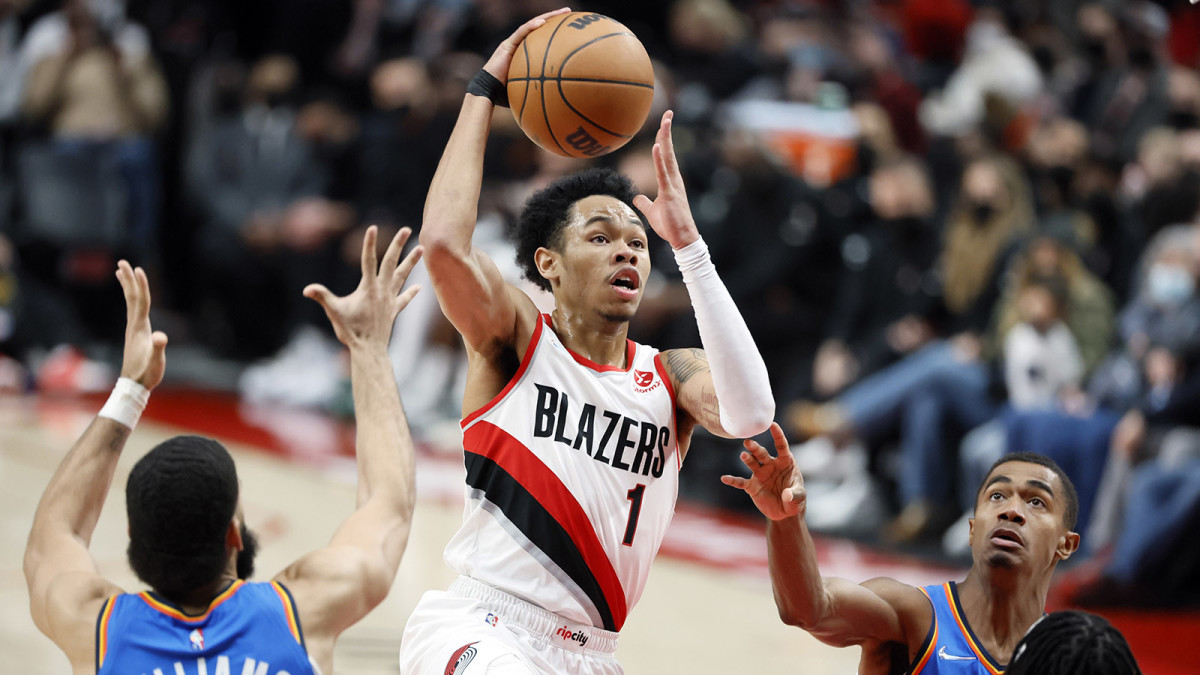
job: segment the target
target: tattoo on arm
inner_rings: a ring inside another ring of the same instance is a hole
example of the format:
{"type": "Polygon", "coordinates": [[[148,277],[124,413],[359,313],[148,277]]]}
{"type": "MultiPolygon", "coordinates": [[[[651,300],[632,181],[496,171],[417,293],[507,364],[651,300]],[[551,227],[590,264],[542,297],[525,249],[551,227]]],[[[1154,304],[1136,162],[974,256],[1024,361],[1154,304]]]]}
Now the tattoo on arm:
{"type": "Polygon", "coordinates": [[[709,370],[709,365],[706,354],[702,349],[694,348],[671,350],[666,356],[666,364],[677,379],[678,385],[682,385],[698,373],[709,370]]]}

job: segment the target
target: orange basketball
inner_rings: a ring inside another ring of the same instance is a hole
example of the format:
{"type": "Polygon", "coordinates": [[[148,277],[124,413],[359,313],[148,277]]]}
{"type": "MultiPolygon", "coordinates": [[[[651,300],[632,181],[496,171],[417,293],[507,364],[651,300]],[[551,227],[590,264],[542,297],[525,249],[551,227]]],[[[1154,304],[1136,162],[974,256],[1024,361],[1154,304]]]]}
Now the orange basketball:
{"type": "Polygon", "coordinates": [[[624,25],[601,14],[574,12],[552,18],[528,35],[518,47],[509,69],[507,91],[512,112],[525,134],[542,148],[560,155],[579,158],[597,157],[621,147],[641,128],[650,110],[654,89],[653,68],[644,46],[624,25]]]}

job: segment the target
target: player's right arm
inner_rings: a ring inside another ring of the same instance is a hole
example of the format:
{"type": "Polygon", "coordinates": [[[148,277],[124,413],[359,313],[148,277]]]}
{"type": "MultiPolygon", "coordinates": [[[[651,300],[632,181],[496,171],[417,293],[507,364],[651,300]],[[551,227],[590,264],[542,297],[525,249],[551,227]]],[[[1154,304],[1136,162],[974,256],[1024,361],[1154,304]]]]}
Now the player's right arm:
{"type": "Polygon", "coordinates": [[[923,640],[931,619],[932,608],[919,590],[891,579],[879,578],[859,584],[835,577],[821,577],[814,544],[805,521],[806,491],[783,432],[778,424],[771,424],[771,431],[778,455],[773,457],[758,443],[747,439],[741,458],[752,473],[750,478],[727,475],[721,478],[724,483],[745,491],[768,520],[768,544],[769,568],[777,609],[784,622],[804,629],[825,643],[837,646],[863,645],[864,649],[888,643],[905,643],[913,654],[923,640]]]}
{"type": "MultiPolygon", "coordinates": [[[[494,106],[486,97],[467,93],[457,121],[432,180],[424,208],[420,241],[425,250],[426,264],[443,311],[474,351],[488,351],[491,345],[513,345],[517,333],[518,313],[536,320],[536,308],[520,291],[505,282],[494,262],[471,243],[482,182],[484,152],[494,106]]],[[[499,46],[482,68],[504,85],[509,65],[517,47],[525,37],[551,17],[570,10],[563,8],[537,17],[525,23],[499,46]]]]}

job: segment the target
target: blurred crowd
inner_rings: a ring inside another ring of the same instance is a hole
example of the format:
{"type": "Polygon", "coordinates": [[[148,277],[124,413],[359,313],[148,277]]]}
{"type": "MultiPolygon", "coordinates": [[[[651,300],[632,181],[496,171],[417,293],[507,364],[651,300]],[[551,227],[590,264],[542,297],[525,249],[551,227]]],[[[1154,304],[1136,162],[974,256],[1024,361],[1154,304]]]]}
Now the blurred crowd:
{"type": "MultiPolygon", "coordinates": [[[[595,0],[583,9],[609,14],[634,30],[654,60],[657,86],[648,130],[667,107],[676,111],[676,142],[695,218],[771,370],[779,414],[810,483],[810,525],[949,556],[965,555],[969,514],[982,473],[1005,451],[1031,450],[1055,457],[1080,488],[1080,530],[1092,562],[1074,597],[1080,604],[1173,604],[1199,601],[1200,541],[1185,535],[1200,525],[1200,24],[1200,9],[1183,0],[675,0],[658,4],[595,0]]],[[[341,293],[357,279],[357,247],[366,224],[420,229],[424,195],[470,79],[497,43],[525,19],[561,3],[538,0],[0,0],[0,390],[91,391],[109,387],[124,313],[112,272],[120,256],[147,267],[171,346],[237,365],[235,385],[246,399],[345,411],[349,392],[340,351],[299,289],[316,280],[341,293]]],[[[425,437],[453,446],[463,374],[461,345],[428,292],[398,322],[391,350],[411,419],[425,437]]],[[[489,143],[476,241],[520,284],[507,229],[528,193],[586,164],[539,151],[500,110],[489,143]]],[[[664,348],[700,345],[694,319],[669,251],[660,241],[632,338],[664,348]]],[[[736,453],[717,439],[700,437],[684,489],[703,499],[737,501],[713,476],[735,469],[736,453]]],[[[599,162],[614,166],[652,195],[651,130],[599,162]]]]}

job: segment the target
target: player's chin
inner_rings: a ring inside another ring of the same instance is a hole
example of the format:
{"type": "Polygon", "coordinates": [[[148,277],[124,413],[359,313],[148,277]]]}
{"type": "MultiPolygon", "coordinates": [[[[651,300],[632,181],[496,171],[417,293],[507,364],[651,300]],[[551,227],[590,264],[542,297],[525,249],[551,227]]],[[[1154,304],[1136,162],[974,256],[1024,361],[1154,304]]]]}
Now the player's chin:
{"type": "Polygon", "coordinates": [[[1007,569],[1016,567],[1021,564],[1021,558],[1016,552],[994,549],[986,553],[984,560],[989,567],[1001,569],[1007,569]]]}
{"type": "Polygon", "coordinates": [[[601,316],[606,322],[615,323],[629,323],[634,317],[636,308],[622,308],[620,309],[612,309],[601,312],[601,316]]]}

